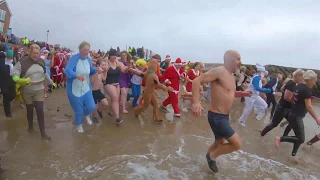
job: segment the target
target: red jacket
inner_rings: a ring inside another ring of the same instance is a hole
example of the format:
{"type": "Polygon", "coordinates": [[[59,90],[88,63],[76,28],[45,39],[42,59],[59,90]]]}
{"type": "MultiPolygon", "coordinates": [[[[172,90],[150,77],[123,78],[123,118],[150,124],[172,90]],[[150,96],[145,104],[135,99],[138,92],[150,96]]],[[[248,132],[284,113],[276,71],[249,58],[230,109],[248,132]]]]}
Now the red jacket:
{"type": "Polygon", "coordinates": [[[177,94],[180,90],[180,79],[182,75],[185,75],[184,68],[176,69],[177,68],[173,65],[167,68],[162,75],[161,79],[167,86],[171,86],[174,90],[173,92],[175,92],[177,94]],[[169,83],[170,81],[170,85],[169,83]]]}
{"type": "MultiPolygon", "coordinates": [[[[198,70],[197,74],[194,69],[190,69],[187,74],[187,76],[190,80],[194,80],[195,78],[199,76],[199,74],[200,74],[198,70]]],[[[192,82],[188,81],[186,84],[186,90],[187,92],[191,92],[192,90],[192,82]]]]}
{"type": "Polygon", "coordinates": [[[53,64],[54,71],[53,75],[61,75],[63,71],[64,66],[65,68],[65,62],[63,57],[61,60],[59,56],[55,56],[54,59],[54,66],[53,64]],[[57,71],[57,67],[59,68],[57,71]]]}

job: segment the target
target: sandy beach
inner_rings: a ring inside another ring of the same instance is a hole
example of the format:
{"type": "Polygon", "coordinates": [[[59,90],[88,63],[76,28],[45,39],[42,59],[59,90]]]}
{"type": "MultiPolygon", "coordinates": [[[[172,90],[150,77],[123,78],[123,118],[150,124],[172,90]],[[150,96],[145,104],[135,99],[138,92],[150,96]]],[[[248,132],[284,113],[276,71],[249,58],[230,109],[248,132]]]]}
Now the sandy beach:
{"type": "MultiPolygon", "coordinates": [[[[152,108],[142,115],[143,121],[134,116],[129,102],[127,105],[129,113],[120,117],[125,121],[119,126],[115,126],[114,119],[107,116],[105,110],[102,124],[90,126],[85,125],[85,134],[77,134],[73,125],[73,114],[64,89],[57,89],[45,100],[45,117],[47,133],[52,136],[52,141],[43,141],[40,137],[40,133],[37,125],[36,114],[34,121],[35,132],[27,133],[26,111],[17,103],[13,103],[12,112],[14,117],[6,118],[1,112],[0,121],[0,151],[2,159],[2,165],[6,171],[0,175],[0,179],[7,180],[31,179],[38,180],[71,180],[75,179],[90,180],[95,179],[102,180],[109,179],[113,180],[134,179],[166,180],[171,179],[177,180],[218,179],[224,180],[229,179],[247,180],[262,179],[268,180],[275,179],[282,179],[303,180],[320,179],[320,173],[318,169],[320,165],[320,143],[314,145],[312,149],[303,144],[297,155],[302,156],[307,163],[303,165],[291,163],[290,158],[292,144],[282,144],[278,152],[274,145],[274,137],[283,133],[284,128],[278,127],[265,136],[264,142],[259,140],[259,132],[269,121],[268,115],[264,120],[258,121],[251,116],[248,120],[246,128],[239,126],[237,122],[242,113],[244,105],[240,103],[240,99],[236,99],[230,116],[232,126],[241,137],[243,142],[242,150],[218,158],[219,173],[213,174],[208,167],[205,157],[206,150],[214,140],[213,134],[208,123],[206,115],[207,107],[205,107],[205,113],[199,118],[194,118],[190,110],[183,112],[181,118],[175,118],[173,122],[166,121],[162,124],[154,124],[151,118],[152,108]]],[[[306,141],[320,131],[313,119],[308,114],[304,120],[306,131],[306,141]]],[[[159,103],[167,97],[166,93],[158,90],[159,103]]],[[[314,102],[316,111],[320,113],[320,102],[314,102]]],[[[167,116],[161,113],[163,117],[167,116]]]]}

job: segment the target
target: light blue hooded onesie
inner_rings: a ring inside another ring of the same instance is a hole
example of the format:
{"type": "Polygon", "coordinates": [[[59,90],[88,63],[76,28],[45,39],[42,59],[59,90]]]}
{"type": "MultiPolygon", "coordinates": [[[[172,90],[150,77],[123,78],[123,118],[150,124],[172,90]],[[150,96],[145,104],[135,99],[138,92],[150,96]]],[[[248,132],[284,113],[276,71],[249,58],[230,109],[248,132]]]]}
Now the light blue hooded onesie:
{"type": "Polygon", "coordinates": [[[79,53],[72,56],[69,60],[64,71],[66,75],[67,81],[67,85],[66,89],[68,98],[71,106],[72,106],[74,112],[76,125],[81,125],[84,117],[89,115],[95,110],[95,105],[92,93],[92,86],[90,80],[90,76],[96,73],[96,68],[92,66],[92,62],[91,58],[87,55],[86,59],[82,59],[79,53]],[[85,81],[81,81],[76,78],[77,74],[83,75],[85,81]]]}

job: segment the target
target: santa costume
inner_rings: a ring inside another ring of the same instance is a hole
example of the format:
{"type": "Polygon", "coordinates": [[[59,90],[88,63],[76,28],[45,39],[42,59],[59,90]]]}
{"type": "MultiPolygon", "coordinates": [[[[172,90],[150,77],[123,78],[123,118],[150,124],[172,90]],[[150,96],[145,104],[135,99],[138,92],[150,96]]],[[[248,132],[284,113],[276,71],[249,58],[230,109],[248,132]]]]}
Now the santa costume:
{"type": "Polygon", "coordinates": [[[187,83],[186,82],[186,87],[185,92],[186,90],[187,94],[191,95],[192,89],[192,80],[193,80],[199,76],[200,75],[200,71],[196,71],[195,69],[190,69],[187,73],[187,79],[189,79],[187,83]]]}
{"type": "Polygon", "coordinates": [[[168,67],[163,73],[161,78],[165,85],[170,86],[175,90],[171,92],[168,92],[168,97],[162,104],[161,109],[167,110],[166,109],[166,107],[170,104],[171,104],[174,110],[174,116],[176,117],[180,117],[180,110],[178,104],[178,94],[180,90],[180,79],[186,77],[186,73],[184,71],[183,67],[183,63],[180,58],[177,58],[173,65],[168,67]]]}
{"type": "Polygon", "coordinates": [[[62,50],[61,52],[57,54],[58,55],[54,57],[54,66],[53,75],[52,73],[54,83],[58,84],[62,84],[61,83],[63,79],[63,73],[62,73],[64,69],[65,65],[64,53],[62,50]]]}

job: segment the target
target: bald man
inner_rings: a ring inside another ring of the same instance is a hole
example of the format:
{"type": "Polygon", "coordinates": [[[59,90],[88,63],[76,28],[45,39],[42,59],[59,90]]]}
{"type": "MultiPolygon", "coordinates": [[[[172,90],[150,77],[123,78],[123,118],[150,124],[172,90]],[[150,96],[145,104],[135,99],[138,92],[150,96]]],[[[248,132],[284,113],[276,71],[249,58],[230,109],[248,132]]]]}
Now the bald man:
{"type": "Polygon", "coordinates": [[[233,50],[227,50],[224,55],[224,65],[212,69],[193,80],[192,89],[193,98],[192,101],[192,111],[195,116],[200,116],[203,109],[200,103],[200,85],[206,83],[210,83],[211,89],[211,100],[210,109],[208,113],[208,120],[215,137],[215,141],[209,148],[206,156],[209,167],[213,172],[219,172],[216,164],[216,158],[221,155],[230,153],[234,151],[239,150],[241,146],[241,140],[238,134],[234,131],[230,125],[229,118],[229,114],[231,110],[233,102],[235,97],[251,96],[251,92],[240,91],[236,91],[235,81],[233,73],[240,68],[241,64],[241,59],[240,55],[237,51],[233,50]],[[224,143],[226,141],[229,143],[224,143]]]}

